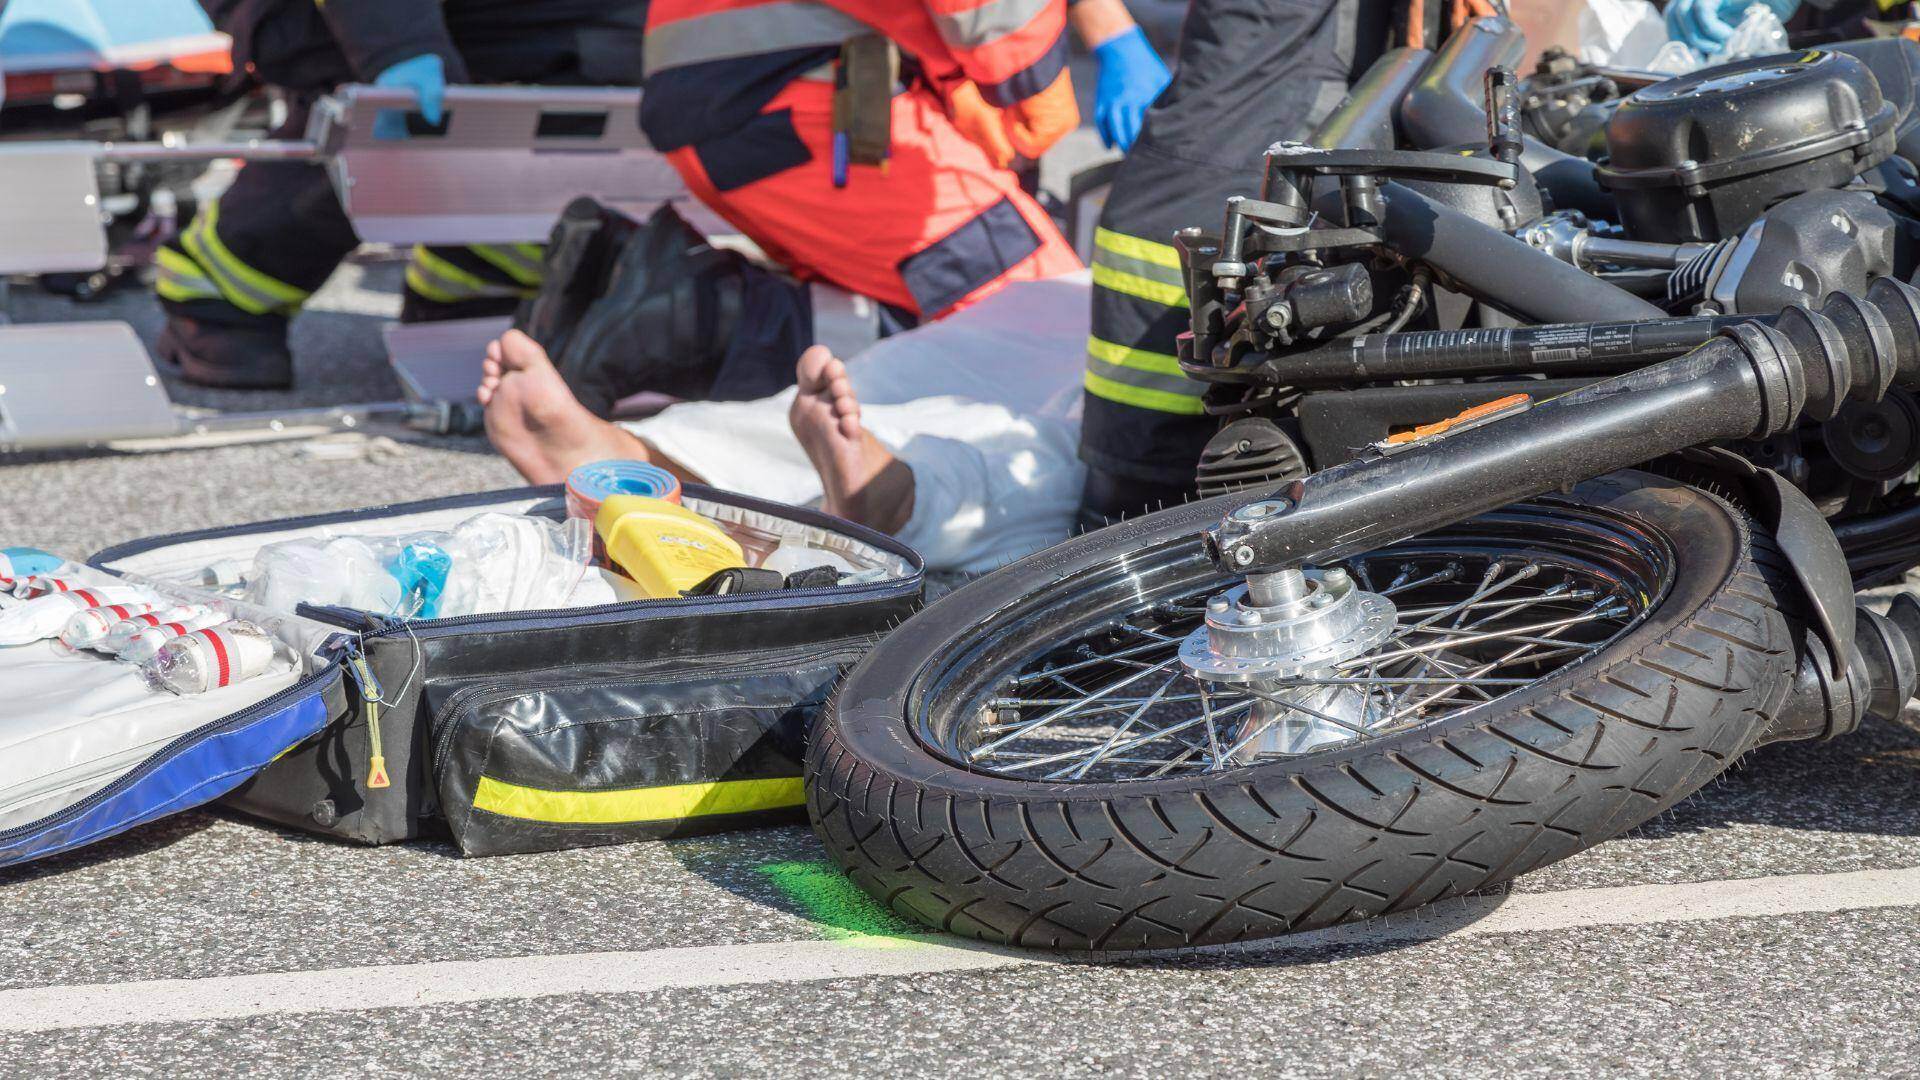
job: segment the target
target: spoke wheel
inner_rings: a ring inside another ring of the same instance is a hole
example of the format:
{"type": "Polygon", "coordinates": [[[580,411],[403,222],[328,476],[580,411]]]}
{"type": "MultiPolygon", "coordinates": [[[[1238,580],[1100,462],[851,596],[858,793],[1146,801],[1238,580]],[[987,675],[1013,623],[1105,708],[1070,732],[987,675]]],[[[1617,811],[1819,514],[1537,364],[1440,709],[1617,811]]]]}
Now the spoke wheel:
{"type": "Polygon", "coordinates": [[[969,770],[1023,779],[1074,782],[1131,781],[1228,769],[1275,757],[1334,751],[1481,708],[1592,655],[1646,617],[1666,589],[1673,557],[1659,537],[1620,520],[1521,509],[1349,561],[1343,567],[1362,588],[1393,600],[1398,619],[1391,635],[1370,649],[1314,672],[1245,685],[1204,679],[1184,666],[1176,653],[1223,584],[1168,583],[1155,590],[1138,564],[1121,564],[1062,585],[1037,602],[1070,611],[1111,610],[1107,618],[1068,641],[1047,640],[1044,618],[1024,624],[1037,640],[1007,641],[1007,627],[991,626],[934,679],[919,718],[919,734],[931,749],[969,770]]]}
{"type": "Polygon", "coordinates": [[[1119,524],[1017,562],[947,595],[885,637],[848,675],[809,735],[808,812],[827,851],[873,896],[934,928],[997,942],[1096,954],[1233,942],[1384,914],[1487,888],[1636,826],[1700,787],[1766,736],[1795,684],[1804,628],[1776,590],[1780,553],[1735,507],[1695,487],[1625,472],[1324,568],[1318,582],[1262,581],[1260,607],[1278,612],[1326,587],[1331,604],[1356,604],[1272,636],[1220,641],[1286,645],[1276,652],[1181,651],[1205,614],[1209,639],[1245,612],[1208,603],[1241,583],[1215,573],[1196,535],[1250,497],[1221,497],[1119,524]],[[1329,657],[1299,629],[1327,625],[1353,635],[1352,650],[1329,657]],[[1253,655],[1259,681],[1231,665],[1253,655]]]}

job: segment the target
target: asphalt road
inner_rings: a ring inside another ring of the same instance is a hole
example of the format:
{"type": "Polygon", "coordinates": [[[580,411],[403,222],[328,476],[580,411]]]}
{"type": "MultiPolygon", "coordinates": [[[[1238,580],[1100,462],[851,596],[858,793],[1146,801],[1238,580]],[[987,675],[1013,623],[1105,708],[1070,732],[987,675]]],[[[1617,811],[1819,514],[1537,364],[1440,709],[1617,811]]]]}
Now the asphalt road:
{"type": "MultiPolygon", "coordinates": [[[[845,886],[801,827],[590,851],[466,861],[435,842],[371,849],[342,846],[213,811],[182,814],[88,849],[0,873],[0,1071],[9,1076],[658,1073],[677,1075],[1121,1075],[1723,1075],[1790,1076],[1920,1075],[1920,725],[1878,724],[1839,742],[1771,748],[1638,832],[1521,879],[1510,893],[1429,914],[1232,953],[1089,966],[979,951],[920,937],[845,886]]],[[[379,453],[320,459],[293,443],[147,455],[71,454],[0,460],[0,538],[77,554],[152,533],[511,484],[514,474],[482,444],[406,438],[379,453]]],[[[304,403],[370,400],[398,393],[380,360],[379,322],[396,313],[394,264],[376,258],[348,266],[294,327],[304,403]]],[[[13,310],[22,320],[125,317],[151,338],[158,315],[137,291],[82,309],[20,289],[13,310]]],[[[174,389],[181,402],[245,409],[289,398],[174,389]]]]}

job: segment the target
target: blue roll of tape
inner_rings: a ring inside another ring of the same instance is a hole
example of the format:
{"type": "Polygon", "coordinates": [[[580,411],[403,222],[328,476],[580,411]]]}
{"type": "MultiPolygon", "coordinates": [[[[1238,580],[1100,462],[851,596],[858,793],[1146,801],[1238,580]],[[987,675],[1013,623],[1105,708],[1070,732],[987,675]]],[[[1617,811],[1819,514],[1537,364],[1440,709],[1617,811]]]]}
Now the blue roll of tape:
{"type": "Polygon", "coordinates": [[[617,459],[589,463],[578,467],[570,473],[566,484],[569,515],[594,520],[601,502],[611,495],[633,495],[651,497],[679,503],[682,487],[677,478],[662,468],[645,462],[617,459]]]}

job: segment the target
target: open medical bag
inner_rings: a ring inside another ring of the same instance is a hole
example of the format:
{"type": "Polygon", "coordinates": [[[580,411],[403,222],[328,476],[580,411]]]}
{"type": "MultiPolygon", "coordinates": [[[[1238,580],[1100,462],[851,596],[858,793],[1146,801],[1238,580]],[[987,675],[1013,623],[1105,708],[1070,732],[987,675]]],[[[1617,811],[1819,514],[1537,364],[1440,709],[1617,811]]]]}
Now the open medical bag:
{"type": "MultiPolygon", "coordinates": [[[[269,673],[201,695],[174,697],[129,684],[119,662],[58,656],[49,642],[0,650],[0,866],[49,855],[215,799],[278,824],[375,845],[446,831],[466,855],[501,854],[658,838],[799,819],[803,805],[799,777],[806,727],[848,666],[878,637],[918,608],[923,586],[920,558],[889,537],[816,512],[688,485],[683,504],[717,521],[831,553],[863,573],[842,584],[401,621],[354,609],[300,604],[294,612],[236,611],[270,630],[293,658],[269,673]]],[[[91,584],[143,584],[184,603],[198,598],[188,581],[203,567],[247,562],[266,544],[314,536],[379,536],[446,528],[486,511],[564,519],[562,489],[550,486],[477,494],[139,540],[102,551],[79,573],[91,584]]]]}

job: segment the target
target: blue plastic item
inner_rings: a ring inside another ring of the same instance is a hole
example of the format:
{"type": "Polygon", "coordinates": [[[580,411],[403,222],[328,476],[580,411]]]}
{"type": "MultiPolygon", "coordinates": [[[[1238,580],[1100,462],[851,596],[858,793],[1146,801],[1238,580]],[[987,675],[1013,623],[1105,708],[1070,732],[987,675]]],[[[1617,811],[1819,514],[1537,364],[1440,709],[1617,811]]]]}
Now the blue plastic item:
{"type": "MultiPolygon", "coordinates": [[[[446,83],[443,59],[436,54],[421,54],[395,63],[375,77],[374,84],[378,86],[411,89],[418,95],[416,110],[427,123],[437,125],[442,121],[446,83]]],[[[381,139],[406,139],[405,110],[388,109],[380,111],[375,120],[374,135],[381,139]]]]}
{"type": "Polygon", "coordinates": [[[1140,28],[1136,26],[1109,39],[1092,50],[1099,65],[1095,111],[1096,126],[1107,148],[1128,151],[1143,126],[1145,112],[1171,80],[1171,74],[1140,28]]]}
{"type": "Polygon", "coordinates": [[[1664,15],[1670,38],[1684,43],[1702,54],[1711,55],[1724,47],[1748,9],[1756,4],[1770,8],[1784,23],[1800,6],[1799,0],[1671,0],[1664,15]]]}
{"type": "Polygon", "coordinates": [[[0,583],[51,572],[63,564],[64,560],[57,556],[39,549],[24,547],[0,547],[0,583]]]}
{"type": "Polygon", "coordinates": [[[440,600],[452,567],[452,557],[438,545],[426,542],[414,542],[405,545],[399,555],[388,564],[388,570],[400,584],[402,593],[398,614],[405,618],[431,619],[437,617],[440,600]]]}
{"type": "Polygon", "coordinates": [[[0,6],[0,61],[79,55],[101,56],[110,50],[208,34],[215,29],[196,0],[9,0],[0,6]]]}

